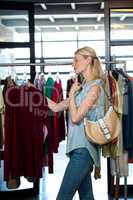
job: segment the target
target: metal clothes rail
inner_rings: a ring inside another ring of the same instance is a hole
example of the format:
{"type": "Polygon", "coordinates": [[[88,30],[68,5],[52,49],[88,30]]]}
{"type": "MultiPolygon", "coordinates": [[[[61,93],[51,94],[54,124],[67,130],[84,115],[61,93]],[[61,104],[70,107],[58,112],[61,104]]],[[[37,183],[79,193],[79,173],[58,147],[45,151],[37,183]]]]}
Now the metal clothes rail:
{"type": "MultiPolygon", "coordinates": [[[[50,62],[36,63],[0,63],[0,67],[4,67],[15,66],[50,66],[65,65],[72,65],[72,62],[61,61],[57,62],[57,61],[55,62],[50,62]]],[[[100,63],[105,64],[126,64],[126,61],[103,61],[100,63]]]]}
{"type": "Polygon", "coordinates": [[[112,61],[109,61],[101,62],[106,65],[106,69],[112,69],[116,67],[113,66],[112,68],[112,65],[121,64],[123,64],[123,68],[126,73],[126,61],[122,60],[116,60],[112,61]]]}
{"type": "Polygon", "coordinates": [[[17,66],[15,67],[20,66],[18,67],[25,66],[34,66],[32,67],[41,66],[50,66],[65,65],[72,65],[72,62],[46,62],[48,63],[45,62],[43,63],[0,63],[0,67],[6,67],[17,66]]]}

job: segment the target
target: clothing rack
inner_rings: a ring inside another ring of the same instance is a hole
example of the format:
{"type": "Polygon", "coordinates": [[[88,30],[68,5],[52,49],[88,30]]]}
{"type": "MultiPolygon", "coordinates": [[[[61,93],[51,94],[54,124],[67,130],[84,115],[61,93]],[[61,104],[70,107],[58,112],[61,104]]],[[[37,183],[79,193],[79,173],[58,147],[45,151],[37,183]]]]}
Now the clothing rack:
{"type": "MultiPolygon", "coordinates": [[[[22,195],[21,194],[25,196],[28,195],[34,195],[39,194],[39,179],[37,179],[33,182],[33,186],[32,188],[28,188],[15,190],[11,191],[13,190],[4,190],[0,191],[0,195],[7,197],[9,196],[9,194],[10,192],[10,196],[14,197],[14,196],[18,195],[22,195]]],[[[73,63],[71,62],[65,62],[61,61],[63,62],[49,62],[45,63],[47,62],[39,63],[0,63],[0,67],[22,67],[26,66],[25,67],[29,66],[31,67],[42,66],[46,67],[44,66],[49,66],[66,65],[70,65],[73,63]]],[[[5,150],[1,149],[0,150],[0,158],[1,158],[0,160],[3,160],[3,151],[5,150]]],[[[68,71],[66,72],[60,72],[60,74],[69,74],[70,72],[68,71]]],[[[56,72],[52,72],[52,74],[56,74],[56,72]]],[[[49,74],[46,72],[44,72],[44,74],[49,74]]]]}
{"type": "MultiPolygon", "coordinates": [[[[62,75],[69,74],[72,72],[70,71],[67,71],[63,72],[57,72],[61,75],[62,73],[62,75]]],[[[51,75],[56,75],[58,73],[56,72],[51,71],[50,73],[53,74],[51,75]]],[[[48,75],[49,73],[49,72],[43,72],[44,75],[48,75]]],[[[23,75],[23,73],[18,73],[15,75],[23,75]]],[[[30,73],[26,73],[26,75],[30,75],[30,73]]]]}
{"type": "Polygon", "coordinates": [[[48,63],[44,62],[42,63],[0,63],[0,67],[8,67],[15,66],[13,67],[17,66],[15,67],[20,66],[18,67],[25,66],[30,66],[34,67],[39,66],[50,66],[65,65],[72,65],[72,62],[46,62],[48,63]]]}
{"type": "MultiPolygon", "coordinates": [[[[114,60],[115,61],[106,61],[102,63],[107,64],[107,69],[111,69],[110,70],[114,68],[115,70],[117,64],[123,64],[123,69],[125,73],[126,71],[126,61],[120,60],[122,61],[118,61],[114,60]],[[115,65],[115,68],[112,66],[112,64],[115,65]]],[[[108,179],[108,183],[109,181],[112,183],[109,183],[108,187],[108,191],[111,191],[108,193],[112,193],[113,188],[112,185],[115,186],[112,184],[114,184],[114,178],[112,178],[113,180],[111,180],[111,178],[109,177],[113,176],[109,173],[110,167],[109,159],[108,159],[107,163],[108,167],[107,165],[108,169],[108,177],[109,175],[108,179]]],[[[117,200],[119,197],[119,187],[120,177],[118,176],[116,176],[116,181],[115,190],[115,194],[112,194],[116,196],[115,197],[117,200]]],[[[127,190],[127,176],[124,176],[124,196],[125,200],[127,200],[128,193],[127,190]]]]}
{"type": "MultiPolygon", "coordinates": [[[[107,69],[112,69],[112,65],[121,64],[123,64],[123,68],[126,73],[126,61],[122,60],[115,60],[113,61],[109,61],[101,62],[106,65],[107,65],[106,68],[107,69]]],[[[116,67],[116,66],[115,65],[115,67],[116,67]]]]}
{"type": "MultiPolygon", "coordinates": [[[[17,66],[49,66],[64,65],[72,65],[72,62],[67,61],[66,63],[66,61],[62,62],[63,61],[56,62],[58,61],[54,62],[54,61],[52,62],[48,62],[34,63],[0,63],[1,68],[2,67],[17,66]]],[[[126,64],[126,61],[120,60],[122,61],[102,61],[102,64],[126,64]]]]}
{"type": "Polygon", "coordinates": [[[111,60],[113,61],[104,61],[101,63],[108,64],[126,64],[126,61],[122,60],[115,60],[117,61],[113,60],[115,61],[111,60]]]}
{"type": "MultiPolygon", "coordinates": [[[[33,63],[0,63],[0,67],[25,67],[23,66],[27,67],[28,66],[32,68],[32,69],[37,66],[43,67],[45,68],[45,66],[50,66],[48,67],[63,65],[72,65],[72,62],[68,61],[67,62],[65,61],[61,61],[57,62],[57,61],[55,62],[49,62],[33,63]]],[[[31,75],[31,79],[30,79],[33,84],[35,77],[35,75],[36,73],[31,70],[30,75],[31,75]]],[[[65,72],[61,72],[58,74],[68,74],[71,72],[67,71],[65,72]]],[[[45,72],[45,69],[44,72],[43,72],[46,76],[48,73],[49,72],[45,72]]],[[[53,72],[51,71],[51,74],[55,74],[57,73],[53,71],[53,72]]],[[[2,85],[4,82],[4,80],[1,80],[2,85]]],[[[41,73],[41,68],[40,71],[41,73]]]]}
{"type": "MultiPolygon", "coordinates": [[[[31,67],[42,66],[42,67],[49,66],[49,67],[62,65],[72,65],[72,62],[68,61],[67,62],[65,61],[61,61],[57,62],[56,60],[56,62],[52,61],[54,62],[49,62],[33,63],[0,63],[0,67],[16,67],[31,66],[31,67]]],[[[107,69],[111,69],[115,68],[117,64],[122,64],[122,66],[125,72],[126,70],[126,61],[122,60],[114,60],[110,61],[103,61],[100,63],[105,64],[106,68],[107,69]]],[[[124,177],[124,196],[126,200],[127,198],[127,177],[124,177]]],[[[116,182],[116,189],[120,190],[119,189],[119,179],[117,179],[116,182]]],[[[68,74],[71,72],[58,72],[61,74],[68,74]]],[[[109,170],[109,163],[107,163],[107,166],[109,170]]],[[[109,187],[108,192],[111,189],[110,184],[109,187]]],[[[56,74],[56,72],[51,72],[52,74],[56,74]]],[[[48,74],[48,72],[44,72],[44,74],[48,74]]],[[[109,178],[111,177],[108,177],[108,182],[110,182],[109,178]]],[[[38,188],[38,184],[36,184],[37,188],[38,188]]],[[[110,176],[110,174],[107,175],[110,176]]],[[[38,189],[36,190],[38,191],[38,189]]]]}
{"type": "MultiPolygon", "coordinates": [[[[17,195],[21,196],[25,196],[24,197],[28,195],[38,195],[39,193],[39,179],[35,179],[35,181],[33,183],[33,187],[31,188],[26,188],[11,190],[2,190],[0,191],[0,195],[5,196],[3,197],[8,197],[10,195],[12,197],[16,197],[17,195]]],[[[21,67],[22,66],[31,66],[44,65],[44,63],[0,63],[0,67],[11,67],[15,66],[13,67],[17,66],[21,67]]],[[[0,149],[0,163],[3,159],[3,155],[4,151],[3,149],[0,149]]],[[[2,82],[4,80],[1,80],[1,84],[2,82]]]]}

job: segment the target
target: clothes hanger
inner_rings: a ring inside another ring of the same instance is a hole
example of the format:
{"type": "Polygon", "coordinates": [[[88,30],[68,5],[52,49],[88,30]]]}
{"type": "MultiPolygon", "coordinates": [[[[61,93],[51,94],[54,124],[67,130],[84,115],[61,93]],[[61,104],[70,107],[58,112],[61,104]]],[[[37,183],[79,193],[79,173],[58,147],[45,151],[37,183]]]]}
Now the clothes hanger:
{"type": "Polygon", "coordinates": [[[48,72],[48,77],[52,77],[52,73],[50,68],[48,72]]]}
{"type": "Polygon", "coordinates": [[[60,78],[59,71],[57,71],[56,76],[56,80],[58,84],[60,82],[60,78]]]}

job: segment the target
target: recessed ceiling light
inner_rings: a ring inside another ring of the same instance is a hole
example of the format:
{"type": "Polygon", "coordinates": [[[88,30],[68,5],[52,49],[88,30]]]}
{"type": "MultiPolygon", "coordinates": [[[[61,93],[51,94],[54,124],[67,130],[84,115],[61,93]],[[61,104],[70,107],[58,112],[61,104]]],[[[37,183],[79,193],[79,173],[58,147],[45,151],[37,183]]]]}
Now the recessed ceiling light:
{"type": "Polygon", "coordinates": [[[43,9],[46,10],[47,10],[47,7],[45,3],[42,3],[40,4],[43,9]]]}

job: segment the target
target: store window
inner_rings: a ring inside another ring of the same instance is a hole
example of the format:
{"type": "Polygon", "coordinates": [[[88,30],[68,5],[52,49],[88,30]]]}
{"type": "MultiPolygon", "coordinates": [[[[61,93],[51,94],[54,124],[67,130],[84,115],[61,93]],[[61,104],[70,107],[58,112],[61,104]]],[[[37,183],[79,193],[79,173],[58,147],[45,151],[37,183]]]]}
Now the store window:
{"type": "Polygon", "coordinates": [[[81,40],[103,40],[104,41],[105,40],[105,36],[104,27],[103,30],[94,30],[88,31],[90,30],[83,32],[79,32],[78,35],[78,39],[81,40]]]}
{"type": "Polygon", "coordinates": [[[0,10],[0,42],[28,42],[29,40],[29,32],[28,15],[28,11],[21,10],[17,11],[18,10],[0,10]],[[28,32],[27,33],[27,34],[24,33],[28,32]],[[19,28],[19,32],[18,30],[19,28]],[[20,31],[21,29],[21,33],[20,31]]]}
{"type": "Polygon", "coordinates": [[[133,39],[133,31],[132,27],[133,17],[133,10],[131,9],[112,9],[111,12],[111,40],[129,40],[133,39]]]}
{"type": "Polygon", "coordinates": [[[88,46],[89,46],[95,49],[98,56],[104,57],[105,55],[105,42],[103,41],[99,41],[96,40],[92,41],[79,41],[79,47],[88,46]]]}
{"type": "Polygon", "coordinates": [[[72,42],[66,41],[62,42],[55,42],[43,43],[44,49],[44,57],[72,57],[77,47],[77,45],[76,41],[72,42]]]}
{"type": "Polygon", "coordinates": [[[27,66],[23,66],[23,64],[18,66],[15,66],[16,63],[27,63],[25,62],[29,63],[29,57],[30,53],[29,52],[29,48],[15,48],[13,49],[0,49],[0,59],[1,63],[0,70],[0,77],[1,79],[5,79],[6,77],[10,75],[14,78],[17,76],[20,78],[24,78],[25,75],[27,75],[27,79],[30,78],[30,68],[27,64],[27,66]],[[2,66],[2,64],[6,64],[6,66],[2,66]],[[9,62],[9,66],[8,64],[9,62]],[[10,65],[11,64],[13,65],[10,65]]]}
{"type": "MultiPolygon", "coordinates": [[[[111,55],[114,60],[116,60],[125,61],[126,65],[126,70],[132,70],[133,68],[133,59],[132,54],[133,56],[132,51],[133,53],[133,46],[115,46],[111,47],[111,55]]],[[[122,63],[121,65],[118,67],[122,67],[122,63]]]]}
{"type": "Polygon", "coordinates": [[[67,41],[71,40],[72,41],[76,40],[77,36],[77,33],[75,32],[49,32],[47,33],[43,33],[42,35],[43,41],[67,41]]]}

